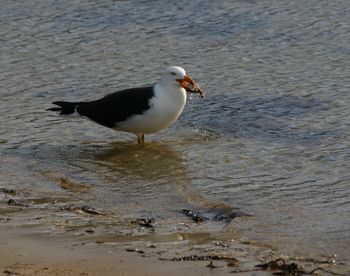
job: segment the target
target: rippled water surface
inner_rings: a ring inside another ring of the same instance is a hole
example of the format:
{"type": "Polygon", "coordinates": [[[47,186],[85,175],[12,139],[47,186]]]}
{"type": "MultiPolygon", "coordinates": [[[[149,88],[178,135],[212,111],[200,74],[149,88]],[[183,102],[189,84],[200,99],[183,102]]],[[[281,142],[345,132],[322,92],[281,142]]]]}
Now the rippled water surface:
{"type": "Polygon", "coordinates": [[[257,247],[251,254],[261,257],[271,254],[313,258],[333,258],[348,272],[350,267],[350,144],[349,140],[350,118],[350,84],[349,71],[350,49],[350,7],[348,1],[299,0],[285,1],[274,0],[196,1],[80,1],[5,1],[1,1],[0,18],[0,155],[0,187],[19,190],[16,195],[1,193],[0,214],[11,219],[14,225],[34,224],[43,231],[63,232],[89,226],[109,241],[133,241],[129,234],[140,230],[127,224],[137,218],[156,218],[156,233],[138,233],[142,239],[156,241],[165,246],[181,239],[180,250],[193,243],[206,245],[216,240],[231,241],[248,241],[257,247]],[[63,117],[45,110],[55,100],[82,100],[95,99],[120,89],[151,84],[159,80],[159,74],[167,65],[181,65],[201,86],[208,96],[205,100],[192,96],[179,120],[167,130],[147,137],[146,145],[138,145],[132,135],[115,132],[78,117],[63,117]],[[180,211],[187,208],[213,217],[218,210],[234,210],[244,215],[227,222],[209,220],[197,225],[180,211]],[[93,220],[66,206],[87,205],[108,214],[93,220]],[[9,198],[26,202],[30,207],[14,208],[6,203],[9,198]]]}

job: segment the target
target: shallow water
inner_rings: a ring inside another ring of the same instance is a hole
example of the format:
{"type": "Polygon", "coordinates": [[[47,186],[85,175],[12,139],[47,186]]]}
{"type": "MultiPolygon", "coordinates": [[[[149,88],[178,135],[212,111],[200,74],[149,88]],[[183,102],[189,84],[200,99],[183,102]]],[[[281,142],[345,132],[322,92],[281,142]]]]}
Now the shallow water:
{"type": "Polygon", "coordinates": [[[333,258],[347,271],[350,266],[350,188],[349,95],[349,6],[347,1],[267,1],[177,1],[171,4],[161,1],[56,1],[2,1],[0,12],[0,65],[0,173],[0,187],[20,190],[14,197],[3,192],[0,213],[11,219],[11,223],[60,234],[86,227],[94,227],[97,236],[116,243],[148,240],[157,241],[165,247],[174,246],[173,241],[178,241],[179,251],[193,243],[211,247],[211,241],[248,241],[257,245],[252,254],[258,257],[271,254],[315,258],[333,258]],[[137,145],[132,135],[115,132],[78,117],[63,117],[46,111],[52,101],[94,99],[120,89],[151,84],[159,79],[159,73],[167,66],[176,64],[184,67],[207,93],[205,101],[195,95],[190,98],[182,116],[171,128],[156,135],[148,136],[146,145],[137,145]],[[196,210],[212,217],[219,210],[231,210],[250,215],[233,219],[230,223],[209,221],[199,224],[194,223],[181,212],[185,208],[196,210]],[[78,206],[88,205],[107,214],[94,219],[75,211],[59,209],[67,204],[78,206]],[[157,218],[156,234],[140,231],[138,225],[130,225],[130,221],[140,217],[157,218]],[[30,207],[18,208],[6,205],[9,198],[26,202],[30,207]]]}

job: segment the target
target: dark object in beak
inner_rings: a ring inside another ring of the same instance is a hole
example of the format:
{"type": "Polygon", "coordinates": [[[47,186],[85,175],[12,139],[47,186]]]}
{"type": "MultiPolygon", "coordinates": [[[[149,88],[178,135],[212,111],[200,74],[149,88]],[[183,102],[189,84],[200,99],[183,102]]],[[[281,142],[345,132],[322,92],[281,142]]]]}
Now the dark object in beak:
{"type": "Polygon", "coordinates": [[[205,98],[205,94],[203,90],[200,88],[198,84],[195,84],[193,88],[193,86],[191,87],[189,87],[185,90],[188,92],[193,93],[197,93],[201,96],[199,97],[205,98]]]}
{"type": "Polygon", "coordinates": [[[177,80],[180,84],[187,92],[192,93],[196,93],[200,94],[200,95],[203,99],[205,96],[204,92],[194,80],[188,76],[185,76],[184,79],[181,79],[177,80]]]}

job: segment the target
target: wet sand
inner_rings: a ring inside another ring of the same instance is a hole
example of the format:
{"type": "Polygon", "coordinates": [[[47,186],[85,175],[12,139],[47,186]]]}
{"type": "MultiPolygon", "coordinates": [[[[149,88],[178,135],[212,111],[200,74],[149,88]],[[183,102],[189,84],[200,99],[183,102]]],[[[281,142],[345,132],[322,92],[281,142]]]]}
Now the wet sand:
{"type": "MultiPolygon", "coordinates": [[[[61,246],[54,245],[41,240],[25,238],[19,233],[10,233],[0,230],[0,234],[2,238],[0,244],[0,274],[7,275],[209,275],[213,273],[217,275],[226,275],[233,269],[225,265],[222,261],[212,262],[218,268],[213,268],[207,267],[210,261],[186,262],[178,262],[162,261],[155,257],[144,257],[140,254],[135,252],[128,252],[124,250],[111,250],[105,247],[96,245],[88,249],[65,244],[61,246]]],[[[266,275],[262,271],[260,275],[266,275]]]]}
{"type": "MultiPolygon", "coordinates": [[[[5,234],[6,239],[2,239],[0,246],[0,266],[4,274],[17,275],[15,274],[24,275],[162,275],[166,274],[175,275],[182,268],[177,264],[178,269],[171,263],[164,265],[159,261],[147,259],[131,253],[119,251],[111,251],[96,247],[89,251],[79,248],[73,248],[69,246],[60,247],[44,244],[40,241],[34,241],[17,237],[19,234],[13,235],[5,234]]],[[[194,272],[195,268],[191,270],[194,272]]]]}

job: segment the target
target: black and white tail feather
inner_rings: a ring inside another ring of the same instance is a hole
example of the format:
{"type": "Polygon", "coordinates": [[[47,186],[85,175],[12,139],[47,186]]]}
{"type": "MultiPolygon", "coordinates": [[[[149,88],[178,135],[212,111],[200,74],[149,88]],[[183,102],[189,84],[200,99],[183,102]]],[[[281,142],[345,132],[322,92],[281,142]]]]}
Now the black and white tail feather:
{"type": "Polygon", "coordinates": [[[49,108],[46,110],[55,111],[59,111],[61,115],[65,115],[72,114],[76,111],[77,105],[78,107],[79,102],[73,102],[61,101],[57,101],[52,103],[60,107],[49,108]]]}

